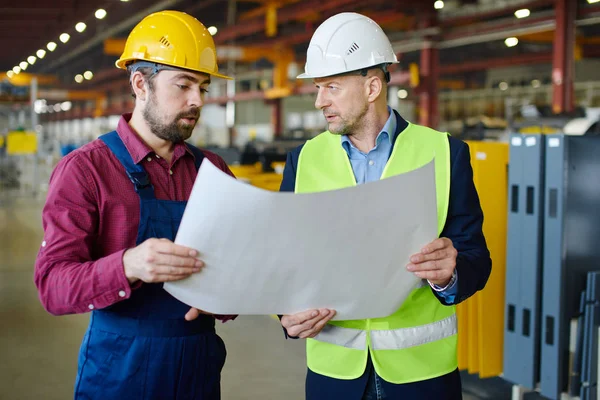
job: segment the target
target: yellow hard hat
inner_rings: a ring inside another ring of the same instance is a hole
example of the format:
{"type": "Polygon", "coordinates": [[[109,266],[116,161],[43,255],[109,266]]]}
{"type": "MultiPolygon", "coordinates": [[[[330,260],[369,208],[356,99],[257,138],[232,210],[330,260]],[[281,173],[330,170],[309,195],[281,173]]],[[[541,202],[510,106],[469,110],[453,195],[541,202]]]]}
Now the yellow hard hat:
{"type": "Polygon", "coordinates": [[[211,35],[204,25],[195,18],[183,12],[167,10],[148,15],[132,30],[127,39],[123,53],[116,63],[117,68],[126,69],[128,64],[137,61],[146,61],[204,73],[217,77],[228,79],[233,78],[218,73],[215,44],[211,35]]]}

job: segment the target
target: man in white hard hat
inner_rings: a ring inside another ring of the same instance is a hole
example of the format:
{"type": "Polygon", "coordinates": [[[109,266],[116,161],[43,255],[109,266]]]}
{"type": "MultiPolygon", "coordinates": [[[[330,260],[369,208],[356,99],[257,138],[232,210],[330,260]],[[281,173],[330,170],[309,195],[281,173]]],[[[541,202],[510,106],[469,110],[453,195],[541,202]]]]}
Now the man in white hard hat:
{"type": "MultiPolygon", "coordinates": [[[[465,143],[440,132],[408,122],[387,105],[388,65],[398,62],[388,38],[373,20],[356,13],[341,13],[330,18],[317,28],[309,45],[305,70],[299,79],[312,79],[318,90],[315,107],[322,110],[329,129],[288,154],[281,190],[299,193],[332,190],[385,178],[397,171],[408,171],[424,166],[435,153],[435,176],[439,238],[427,244],[409,260],[398,260],[398,268],[406,268],[423,280],[395,313],[385,318],[348,321],[330,321],[336,311],[324,309],[283,316],[280,321],[290,337],[307,338],[307,365],[306,397],[311,400],[322,399],[364,400],[369,399],[458,399],[462,398],[460,377],[457,367],[457,329],[455,305],[484,287],[491,271],[491,261],[482,230],[483,217],[473,180],[468,147],[465,143]]],[[[348,243],[348,251],[361,243],[348,243]]],[[[356,220],[356,230],[361,229],[361,222],[356,220]]]]}

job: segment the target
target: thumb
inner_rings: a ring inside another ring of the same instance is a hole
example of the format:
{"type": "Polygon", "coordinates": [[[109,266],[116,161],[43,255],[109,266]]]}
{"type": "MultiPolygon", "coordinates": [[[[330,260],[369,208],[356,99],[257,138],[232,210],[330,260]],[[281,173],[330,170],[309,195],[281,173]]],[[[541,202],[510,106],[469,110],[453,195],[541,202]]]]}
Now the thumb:
{"type": "Polygon", "coordinates": [[[195,320],[200,315],[200,311],[198,309],[194,308],[190,308],[190,310],[186,313],[185,318],[185,320],[190,321],[195,320]]]}

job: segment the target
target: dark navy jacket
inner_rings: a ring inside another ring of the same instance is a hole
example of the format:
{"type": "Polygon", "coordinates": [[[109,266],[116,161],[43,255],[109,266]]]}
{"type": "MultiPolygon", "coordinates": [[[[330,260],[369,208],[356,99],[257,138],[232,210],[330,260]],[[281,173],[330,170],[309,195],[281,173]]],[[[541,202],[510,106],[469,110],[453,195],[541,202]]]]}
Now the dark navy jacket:
{"type": "MultiPolygon", "coordinates": [[[[450,152],[451,184],[447,219],[440,237],[450,238],[458,252],[457,260],[458,290],[454,305],[462,302],[484,287],[491,272],[491,261],[482,230],[483,216],[478,197],[473,181],[473,176],[468,145],[462,141],[449,136],[450,152]]],[[[460,381],[458,373],[455,372],[447,376],[407,385],[394,385],[386,383],[384,389],[388,396],[387,399],[433,399],[452,400],[460,398],[460,381]]],[[[368,376],[364,376],[355,380],[346,381],[329,378],[309,371],[307,377],[307,398],[312,400],[341,399],[347,400],[360,399],[366,385],[368,376]]],[[[280,191],[294,191],[298,160],[302,147],[300,146],[288,154],[280,191]]],[[[394,143],[397,136],[409,125],[395,110],[397,120],[397,130],[394,136],[394,143]]],[[[437,298],[445,305],[445,300],[432,289],[437,298]]]]}

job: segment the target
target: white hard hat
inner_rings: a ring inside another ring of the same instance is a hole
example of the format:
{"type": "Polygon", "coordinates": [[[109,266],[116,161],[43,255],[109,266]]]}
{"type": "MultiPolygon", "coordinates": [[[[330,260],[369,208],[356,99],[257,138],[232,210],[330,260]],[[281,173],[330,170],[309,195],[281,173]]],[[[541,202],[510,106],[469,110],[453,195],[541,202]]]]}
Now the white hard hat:
{"type": "Polygon", "coordinates": [[[323,22],[317,29],[313,35],[308,48],[305,72],[296,78],[300,79],[326,77],[371,67],[383,64],[398,63],[397,58],[392,48],[390,41],[377,23],[371,19],[358,13],[344,12],[331,17],[323,22]]]}

